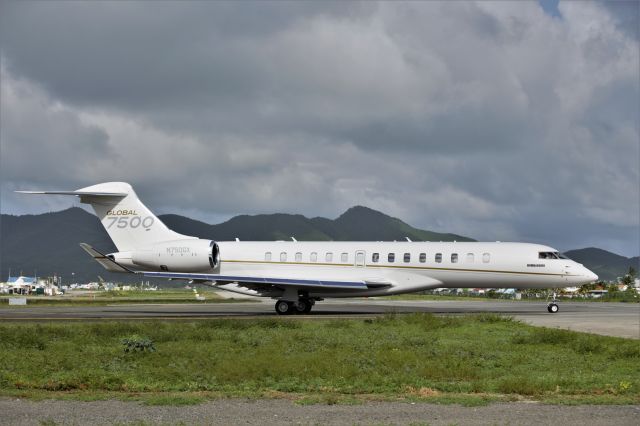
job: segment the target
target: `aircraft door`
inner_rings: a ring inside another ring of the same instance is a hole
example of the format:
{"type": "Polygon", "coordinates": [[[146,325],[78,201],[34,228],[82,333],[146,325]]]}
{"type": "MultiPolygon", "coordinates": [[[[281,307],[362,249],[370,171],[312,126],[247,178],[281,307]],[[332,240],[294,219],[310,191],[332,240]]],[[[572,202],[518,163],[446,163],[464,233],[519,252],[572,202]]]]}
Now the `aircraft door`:
{"type": "Polygon", "coordinates": [[[565,264],[563,264],[562,269],[562,273],[565,281],[569,282],[570,275],[571,271],[571,265],[565,264]]]}
{"type": "Polygon", "coordinates": [[[364,267],[365,265],[365,260],[366,256],[365,255],[365,251],[360,250],[355,252],[355,266],[358,267],[364,267]]]}

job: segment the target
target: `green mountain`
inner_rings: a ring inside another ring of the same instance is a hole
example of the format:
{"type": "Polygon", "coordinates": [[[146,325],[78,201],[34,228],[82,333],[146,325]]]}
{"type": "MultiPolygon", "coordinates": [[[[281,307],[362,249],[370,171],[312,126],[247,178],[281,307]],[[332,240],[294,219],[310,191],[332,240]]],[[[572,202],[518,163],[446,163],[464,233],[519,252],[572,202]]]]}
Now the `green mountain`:
{"type": "Polygon", "coordinates": [[[280,214],[258,215],[240,215],[218,225],[211,225],[176,215],[159,216],[168,227],[183,234],[224,241],[234,239],[259,241],[288,240],[293,236],[300,241],[382,241],[405,240],[405,236],[415,241],[475,241],[467,237],[453,234],[432,232],[414,228],[400,220],[366,207],[357,206],[351,208],[334,220],[318,217],[309,219],[302,215],[280,214]]]}
{"type": "MultiPolygon", "coordinates": [[[[132,276],[120,274],[109,274],[86,254],[79,246],[79,242],[86,242],[104,252],[117,251],[96,217],[82,209],[76,207],[62,211],[37,215],[14,216],[2,214],[0,220],[0,280],[6,279],[10,269],[12,275],[19,274],[45,276],[56,274],[63,276],[64,282],[82,282],[95,281],[98,275],[113,281],[137,281],[132,276]]],[[[178,215],[163,215],[159,218],[170,228],[183,234],[221,241],[234,239],[263,241],[288,239],[292,236],[301,241],[308,240],[371,240],[382,241],[403,240],[408,237],[415,241],[429,240],[434,241],[474,241],[468,238],[454,234],[438,233],[417,229],[397,219],[365,207],[353,207],[335,220],[317,217],[310,219],[301,215],[281,214],[257,215],[240,215],[220,224],[212,225],[178,215]]]]}
{"type": "Polygon", "coordinates": [[[637,272],[640,268],[640,256],[629,258],[597,248],[591,247],[580,249],[572,250],[564,253],[570,258],[584,265],[598,275],[599,279],[607,281],[614,280],[618,277],[622,276],[628,271],[629,267],[634,267],[637,272]]]}
{"type": "MultiPolygon", "coordinates": [[[[107,280],[137,282],[133,275],[109,274],[86,254],[79,246],[79,242],[86,242],[105,252],[112,252],[116,249],[96,217],[82,209],[76,207],[62,211],[37,215],[12,216],[3,214],[0,218],[0,280],[6,279],[11,268],[11,274],[49,276],[55,273],[62,275],[64,282],[82,282],[95,281],[99,274],[107,280]]],[[[403,240],[407,237],[414,241],[474,241],[468,237],[447,233],[439,233],[415,228],[402,221],[366,207],[357,206],[349,209],[335,220],[320,217],[310,218],[301,215],[279,214],[237,216],[223,223],[213,225],[178,215],[163,215],[159,218],[172,229],[183,234],[221,241],[238,239],[263,241],[276,240],[289,240],[292,236],[301,241],[384,241],[403,240]]],[[[597,273],[601,279],[610,280],[622,275],[632,266],[638,268],[639,257],[628,258],[596,248],[586,248],[567,252],[568,256],[597,273]]]]}
{"type": "Polygon", "coordinates": [[[86,242],[108,252],[116,251],[115,247],[95,216],[79,208],[72,208],[62,211],[37,215],[12,216],[3,214],[0,219],[0,280],[5,281],[11,269],[11,275],[50,276],[55,274],[62,275],[64,282],[79,282],[96,281],[98,274],[108,279],[115,279],[114,274],[110,276],[78,246],[79,242],[86,242]]]}

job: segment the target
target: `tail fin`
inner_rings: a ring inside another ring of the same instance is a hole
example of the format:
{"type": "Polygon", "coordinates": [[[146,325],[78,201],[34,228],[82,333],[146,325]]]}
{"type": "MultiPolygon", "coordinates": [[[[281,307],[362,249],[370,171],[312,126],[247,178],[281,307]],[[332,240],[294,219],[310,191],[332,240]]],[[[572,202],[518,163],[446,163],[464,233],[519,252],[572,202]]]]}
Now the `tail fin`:
{"type": "Polygon", "coordinates": [[[159,242],[195,238],[177,233],[166,227],[138,198],[131,185],[123,182],[110,182],[95,185],[73,191],[17,191],[22,193],[41,194],[74,195],[79,196],[82,203],[90,204],[119,251],[129,251],[145,247],[159,242]]]}

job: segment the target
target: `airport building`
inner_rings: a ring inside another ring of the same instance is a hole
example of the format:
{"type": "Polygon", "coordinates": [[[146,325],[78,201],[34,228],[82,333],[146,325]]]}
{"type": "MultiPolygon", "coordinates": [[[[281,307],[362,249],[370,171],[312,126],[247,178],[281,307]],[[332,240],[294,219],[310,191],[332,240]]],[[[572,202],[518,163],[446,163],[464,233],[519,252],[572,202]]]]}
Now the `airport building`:
{"type": "Polygon", "coordinates": [[[0,294],[19,295],[47,295],[51,296],[59,293],[57,288],[45,279],[38,279],[37,277],[17,276],[13,277],[9,276],[8,280],[4,283],[0,283],[0,294]]]}

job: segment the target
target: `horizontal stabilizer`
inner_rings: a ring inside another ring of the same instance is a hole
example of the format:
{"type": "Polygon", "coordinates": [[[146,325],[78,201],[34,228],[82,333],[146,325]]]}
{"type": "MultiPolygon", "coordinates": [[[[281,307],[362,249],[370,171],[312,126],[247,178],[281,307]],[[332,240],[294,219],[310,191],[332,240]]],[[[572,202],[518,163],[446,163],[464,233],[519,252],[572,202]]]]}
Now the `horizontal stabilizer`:
{"type": "Polygon", "coordinates": [[[103,197],[124,197],[128,195],[127,193],[113,192],[100,192],[78,191],[15,191],[16,193],[31,194],[57,195],[69,195],[80,196],[103,197]]]}
{"type": "Polygon", "coordinates": [[[84,243],[80,243],[80,246],[99,263],[107,270],[111,272],[125,272],[132,273],[136,272],[121,265],[102,253],[96,250],[88,244],[84,243]]]}

